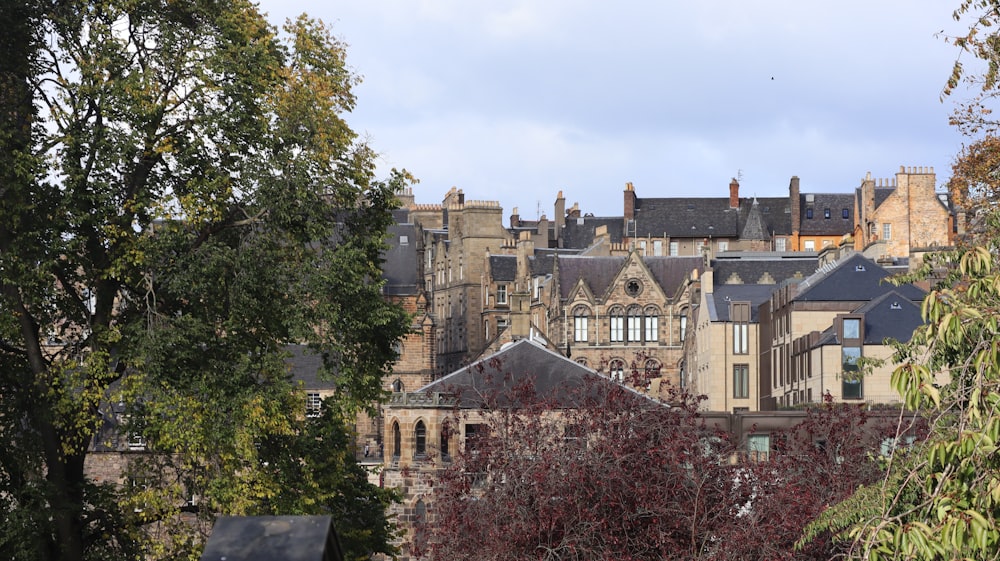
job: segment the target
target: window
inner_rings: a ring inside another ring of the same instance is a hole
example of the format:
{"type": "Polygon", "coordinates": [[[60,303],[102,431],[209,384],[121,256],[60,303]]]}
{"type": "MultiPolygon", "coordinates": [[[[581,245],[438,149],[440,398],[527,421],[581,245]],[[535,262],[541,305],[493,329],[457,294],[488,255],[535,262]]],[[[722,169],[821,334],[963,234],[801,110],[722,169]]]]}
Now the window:
{"type": "Polygon", "coordinates": [[[824,219],[830,219],[831,217],[831,211],[829,208],[825,208],[824,211],[824,219]]]}
{"type": "Polygon", "coordinates": [[[589,310],[583,306],[577,306],[574,310],[573,314],[574,318],[574,341],[579,342],[586,342],[588,339],[588,322],[589,310]]]}
{"type": "Polygon", "coordinates": [[[884,223],[883,225],[882,240],[891,240],[891,231],[892,233],[891,223],[884,223]]]}
{"type": "Polygon", "coordinates": [[[624,381],[624,361],[617,359],[613,359],[609,364],[609,376],[613,381],[622,382],[624,381]]]}
{"type": "Polygon", "coordinates": [[[465,425],[465,447],[467,452],[473,452],[480,448],[480,439],[486,436],[486,426],[479,424],[472,424],[470,423],[465,425]]]}
{"type": "Polygon", "coordinates": [[[730,302],[730,318],[732,322],[733,354],[749,354],[749,343],[748,338],[749,332],[750,310],[750,302],[730,302]]]}
{"type": "Polygon", "coordinates": [[[813,240],[808,240],[804,241],[804,251],[815,251],[815,241],[813,240]]]}
{"type": "Polygon", "coordinates": [[[654,240],[653,245],[653,251],[655,256],[663,256],[663,240],[654,240]]]}
{"type": "Polygon", "coordinates": [[[507,305],[507,284],[501,284],[497,285],[496,300],[497,305],[507,305]]]}
{"type": "Polygon", "coordinates": [[[443,425],[439,436],[440,440],[439,446],[442,459],[446,460],[450,460],[450,452],[449,441],[451,434],[450,426],[447,421],[443,425]]]}
{"type": "Polygon", "coordinates": [[[679,242],[675,241],[671,241],[669,244],[669,255],[674,256],[679,255],[679,242]]]}
{"type": "Polygon", "coordinates": [[[775,251],[782,252],[786,251],[786,238],[782,238],[778,237],[780,238],[775,238],[775,251]]]}
{"type": "Polygon", "coordinates": [[[409,244],[408,237],[407,235],[400,235],[399,238],[399,245],[402,246],[406,246],[409,244]]]}
{"type": "Polygon", "coordinates": [[[401,450],[401,433],[398,422],[394,421],[392,426],[393,438],[393,459],[398,460],[400,456],[401,450]]]}
{"type": "Polygon", "coordinates": [[[644,371],[645,379],[647,382],[653,378],[656,378],[660,376],[661,365],[659,361],[651,358],[646,360],[644,366],[644,371]]]}
{"type": "Polygon", "coordinates": [[[739,399],[744,399],[749,398],[749,364],[733,364],[733,397],[739,399]]]}
{"type": "Polygon", "coordinates": [[[683,310],[680,319],[680,334],[679,332],[680,341],[684,341],[686,337],[687,319],[686,310],[683,310]]]}
{"type": "Polygon", "coordinates": [[[861,375],[859,371],[858,360],[862,357],[861,347],[845,346],[842,349],[842,364],[843,368],[842,381],[842,399],[862,399],[863,395],[863,387],[861,375]]]}
{"type": "Polygon", "coordinates": [[[392,391],[398,393],[400,393],[404,391],[404,386],[401,380],[397,378],[392,384],[392,391]]]}
{"type": "Polygon", "coordinates": [[[625,291],[627,295],[633,297],[637,297],[641,293],[642,289],[642,283],[637,279],[631,279],[625,283],[625,291]]]}
{"type": "Polygon", "coordinates": [[[723,252],[728,251],[728,241],[719,241],[718,244],[718,250],[719,252],[723,252]]]}
{"type": "Polygon", "coordinates": [[[747,451],[752,461],[767,461],[769,456],[770,446],[770,434],[752,434],[747,436],[747,451]]]}
{"type": "Polygon", "coordinates": [[[647,244],[645,240],[640,240],[638,246],[640,255],[645,256],[646,254],[646,250],[647,244]]]}
{"type": "Polygon", "coordinates": [[[627,340],[630,342],[642,342],[642,316],[640,308],[634,306],[629,308],[627,316],[627,340]]]}
{"type": "Polygon", "coordinates": [[[854,339],[860,339],[860,326],[861,320],[858,318],[845,318],[843,321],[843,340],[854,339]]]}
{"type": "Polygon", "coordinates": [[[658,342],[658,328],[659,310],[656,308],[651,306],[646,308],[644,317],[645,329],[645,342],[658,342]]]}
{"type": "Polygon", "coordinates": [[[624,342],[624,314],[622,308],[616,307],[609,312],[610,330],[610,342],[624,342]]]}
{"type": "Polygon", "coordinates": [[[842,218],[845,219],[849,219],[850,217],[849,209],[847,208],[843,208],[842,211],[842,218]]]}
{"type": "Polygon", "coordinates": [[[540,296],[541,292],[541,286],[539,277],[535,277],[533,280],[533,299],[538,300],[540,296]]]}
{"type": "Polygon", "coordinates": [[[306,396],[306,416],[313,418],[321,416],[321,408],[322,400],[319,393],[313,392],[308,392],[306,396]]]}
{"type": "Polygon", "coordinates": [[[806,218],[808,219],[812,219],[813,217],[813,209],[811,208],[807,208],[806,211],[806,218]]]}
{"type": "Polygon", "coordinates": [[[422,420],[418,420],[415,426],[414,434],[415,438],[415,449],[414,456],[419,458],[426,456],[426,427],[422,420]]]}

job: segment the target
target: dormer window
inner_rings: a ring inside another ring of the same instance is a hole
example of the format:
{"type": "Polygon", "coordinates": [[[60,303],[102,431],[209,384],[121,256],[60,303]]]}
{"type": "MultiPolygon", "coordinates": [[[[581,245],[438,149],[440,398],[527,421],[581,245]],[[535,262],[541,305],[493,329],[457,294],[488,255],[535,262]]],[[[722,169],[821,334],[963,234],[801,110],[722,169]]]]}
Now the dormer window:
{"type": "Polygon", "coordinates": [[[808,219],[812,219],[813,217],[813,209],[811,208],[807,208],[806,211],[806,218],[808,219]]]}
{"type": "Polygon", "coordinates": [[[831,217],[831,211],[829,208],[825,208],[824,211],[824,218],[826,219],[830,219],[831,217]]]}
{"type": "Polygon", "coordinates": [[[843,210],[842,208],[842,218],[845,219],[849,219],[849,210],[848,208],[844,208],[843,210]]]}
{"type": "Polygon", "coordinates": [[[901,310],[902,308],[902,306],[898,303],[900,302],[894,302],[890,305],[890,309],[893,310],[901,310]]]}
{"type": "Polygon", "coordinates": [[[856,265],[855,270],[857,272],[862,272],[866,271],[866,269],[864,265],[858,264],[860,265],[856,265]]]}

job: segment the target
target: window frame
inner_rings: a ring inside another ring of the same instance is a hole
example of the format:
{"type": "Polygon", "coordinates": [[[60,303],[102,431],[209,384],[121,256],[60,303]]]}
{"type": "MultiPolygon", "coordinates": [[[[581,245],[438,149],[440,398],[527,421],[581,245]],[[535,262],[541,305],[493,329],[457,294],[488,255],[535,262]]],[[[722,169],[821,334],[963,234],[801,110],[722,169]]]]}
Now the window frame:
{"type": "Polygon", "coordinates": [[[750,395],[749,385],[749,364],[745,363],[733,364],[733,390],[732,395],[734,399],[749,399],[750,395]]]}

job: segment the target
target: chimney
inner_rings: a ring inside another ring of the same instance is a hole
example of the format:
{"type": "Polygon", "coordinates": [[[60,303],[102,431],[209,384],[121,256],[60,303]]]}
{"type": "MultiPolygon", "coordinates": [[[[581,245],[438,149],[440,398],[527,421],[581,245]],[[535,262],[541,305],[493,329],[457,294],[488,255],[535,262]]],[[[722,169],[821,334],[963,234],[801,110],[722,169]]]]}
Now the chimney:
{"type": "Polygon", "coordinates": [[[729,186],[730,192],[730,208],[739,208],[739,184],[737,180],[733,177],[729,186]]]}
{"type": "Polygon", "coordinates": [[[516,228],[520,227],[520,222],[519,211],[518,207],[514,207],[511,215],[510,216],[510,228],[516,228]]]}
{"type": "Polygon", "coordinates": [[[636,197],[633,184],[629,181],[626,185],[624,193],[624,218],[626,221],[635,219],[635,209],[636,197]]]}
{"type": "Polygon", "coordinates": [[[546,215],[542,214],[537,223],[537,233],[541,247],[546,248],[550,247],[550,229],[548,220],[546,215]]]}
{"type": "Polygon", "coordinates": [[[565,199],[563,196],[563,192],[560,190],[557,196],[554,207],[555,231],[555,238],[557,241],[556,247],[562,246],[558,243],[561,238],[562,231],[565,226],[566,213],[565,208],[565,199]]]}
{"type": "Polygon", "coordinates": [[[458,203],[460,206],[465,204],[464,203],[465,199],[463,190],[459,189],[457,193],[458,197],[458,203]]]}
{"type": "Polygon", "coordinates": [[[801,225],[800,202],[800,179],[796,176],[792,176],[790,180],[789,189],[789,196],[790,210],[792,225],[792,235],[795,236],[800,232],[801,225]]]}
{"type": "Polygon", "coordinates": [[[581,215],[578,202],[575,202],[573,206],[567,212],[567,218],[579,218],[581,215]]]}

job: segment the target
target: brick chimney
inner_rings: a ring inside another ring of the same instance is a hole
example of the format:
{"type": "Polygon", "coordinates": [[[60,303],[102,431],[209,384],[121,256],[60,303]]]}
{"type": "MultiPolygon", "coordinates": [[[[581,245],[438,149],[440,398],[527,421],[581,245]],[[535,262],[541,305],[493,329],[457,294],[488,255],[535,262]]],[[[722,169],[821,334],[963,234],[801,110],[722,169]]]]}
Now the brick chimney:
{"type": "Polygon", "coordinates": [[[516,228],[520,227],[520,220],[519,211],[518,207],[514,207],[511,215],[510,216],[510,228],[516,228]]]}
{"type": "Polygon", "coordinates": [[[800,179],[796,176],[792,176],[790,180],[789,189],[789,201],[790,207],[792,235],[797,236],[801,229],[800,198],[800,179]]]}
{"type": "Polygon", "coordinates": [[[739,208],[739,184],[737,180],[733,177],[729,186],[730,194],[729,196],[730,200],[730,208],[739,208]]]}
{"type": "Polygon", "coordinates": [[[635,211],[636,197],[633,184],[629,181],[626,185],[624,193],[624,216],[625,220],[633,220],[635,217],[635,211]]]}

